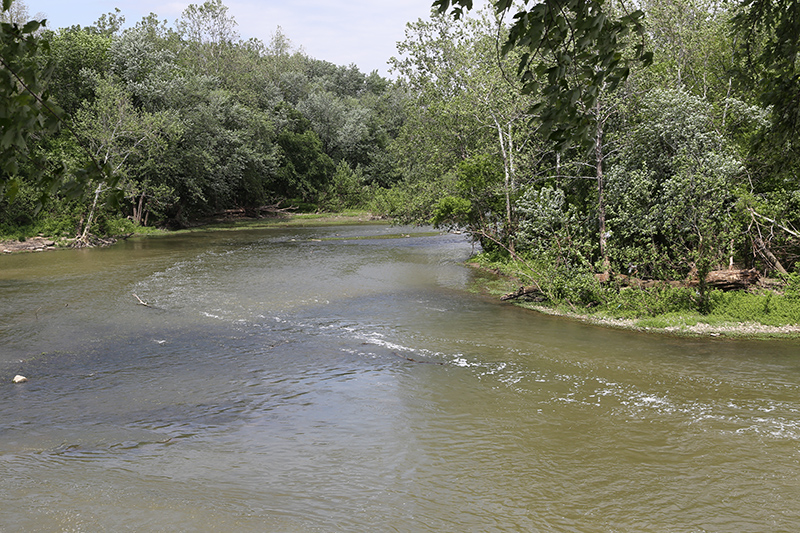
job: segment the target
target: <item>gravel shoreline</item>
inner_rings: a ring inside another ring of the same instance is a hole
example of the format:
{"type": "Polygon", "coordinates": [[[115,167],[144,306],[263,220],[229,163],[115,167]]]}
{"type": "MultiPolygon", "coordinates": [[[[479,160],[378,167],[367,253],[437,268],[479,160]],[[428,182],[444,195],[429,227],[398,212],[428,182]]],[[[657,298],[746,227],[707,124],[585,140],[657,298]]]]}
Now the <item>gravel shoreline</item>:
{"type": "Polygon", "coordinates": [[[775,339],[800,338],[800,324],[796,324],[780,326],[770,326],[752,322],[714,324],[700,323],[691,325],[669,326],[663,328],[638,326],[635,319],[620,319],[595,316],[571,312],[565,312],[544,306],[527,303],[515,303],[514,305],[548,315],[562,317],[590,324],[606,327],[652,333],[658,333],[679,336],[702,337],[756,338],[770,338],[775,339]]]}
{"type": "Polygon", "coordinates": [[[54,250],[64,246],[64,244],[59,245],[60,241],[56,241],[52,239],[44,237],[31,237],[24,241],[14,240],[8,240],[0,241],[0,253],[9,254],[19,252],[34,252],[50,250],[54,250]]]}

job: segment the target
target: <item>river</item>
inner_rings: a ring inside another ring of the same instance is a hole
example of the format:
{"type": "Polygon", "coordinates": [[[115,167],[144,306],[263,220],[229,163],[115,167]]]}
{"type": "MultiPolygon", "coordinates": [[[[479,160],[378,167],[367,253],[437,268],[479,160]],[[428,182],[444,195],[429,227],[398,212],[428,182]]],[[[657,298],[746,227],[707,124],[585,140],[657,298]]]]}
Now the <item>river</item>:
{"type": "Polygon", "coordinates": [[[796,342],[681,338],[600,328],[524,310],[470,290],[482,274],[462,265],[473,249],[463,236],[384,226],[333,227],[247,230],[136,239],[108,248],[0,256],[0,531],[519,532],[794,532],[800,530],[800,343],[796,342]],[[28,376],[28,383],[12,384],[15,374],[28,376]]]}

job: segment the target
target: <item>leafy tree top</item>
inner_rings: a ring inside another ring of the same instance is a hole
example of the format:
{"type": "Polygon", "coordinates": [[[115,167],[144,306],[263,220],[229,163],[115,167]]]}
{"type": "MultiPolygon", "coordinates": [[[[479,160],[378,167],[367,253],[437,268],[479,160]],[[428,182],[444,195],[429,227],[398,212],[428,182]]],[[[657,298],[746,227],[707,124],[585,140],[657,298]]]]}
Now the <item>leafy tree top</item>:
{"type": "MultiPolygon", "coordinates": [[[[523,91],[527,93],[539,93],[542,98],[532,111],[540,118],[544,131],[562,147],[587,142],[591,135],[591,118],[585,111],[595,105],[601,90],[612,90],[628,77],[631,61],[640,61],[648,65],[652,60],[652,54],[644,49],[644,13],[639,10],[627,12],[620,2],[621,9],[615,9],[603,0],[545,0],[541,2],[524,1],[519,8],[510,0],[495,0],[491,3],[498,16],[502,17],[515,11],[508,35],[501,47],[502,54],[508,54],[513,48],[522,52],[517,71],[523,83],[523,91]],[[641,39],[628,51],[630,38],[637,36],[641,39]]],[[[435,0],[433,6],[441,13],[449,12],[458,19],[473,8],[473,0],[435,0]]]]}

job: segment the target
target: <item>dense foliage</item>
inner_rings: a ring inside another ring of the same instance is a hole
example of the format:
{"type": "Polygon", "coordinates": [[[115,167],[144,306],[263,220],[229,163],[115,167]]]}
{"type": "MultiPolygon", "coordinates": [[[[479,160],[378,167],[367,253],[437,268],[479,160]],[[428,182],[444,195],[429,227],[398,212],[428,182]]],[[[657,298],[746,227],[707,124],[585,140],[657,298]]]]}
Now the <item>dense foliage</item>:
{"type": "MultiPolygon", "coordinates": [[[[112,232],[124,226],[180,226],[196,218],[235,209],[256,216],[266,207],[319,209],[363,206],[370,188],[391,186],[396,179],[387,149],[405,119],[402,88],[375,73],[364,74],[354,66],[339,66],[305,56],[277,29],[270,43],[239,39],[234,20],[221,0],[210,0],[201,5],[190,5],[172,28],[152,14],[125,30],[120,11],[104,15],[92,26],[49,30],[40,22],[3,21],[3,97],[0,183],[6,194],[0,194],[0,234],[20,235],[55,230],[88,242],[91,235],[112,232]],[[42,192],[46,200],[43,213],[37,217],[42,192]]],[[[4,12],[5,19],[27,19],[23,3],[16,1],[16,10],[4,12]]]]}
{"type": "Polygon", "coordinates": [[[394,213],[409,220],[466,228],[494,260],[505,257],[553,299],[598,306],[604,298],[594,276],[599,273],[665,280],[701,279],[698,296],[685,300],[709,313],[712,296],[701,281],[711,269],[756,268],[764,275],[786,275],[799,268],[800,185],[796,155],[797,61],[796,2],[783,1],[734,4],[703,0],[637,3],[641,11],[627,12],[622,2],[540,2],[516,8],[504,1],[492,2],[490,10],[474,11],[469,0],[435,2],[443,13],[409,25],[394,65],[408,91],[414,110],[395,142],[403,178],[394,191],[394,213]],[[614,32],[613,40],[581,41],[591,29],[614,32]],[[599,54],[613,54],[615,62],[602,62],[599,54]],[[592,60],[597,77],[586,82],[592,60]],[[567,42],[549,39],[561,30],[567,42]],[[606,29],[595,26],[601,18],[610,22],[606,29]],[[444,13],[452,3],[456,17],[444,13]],[[503,18],[516,11],[512,24],[503,18]]]}

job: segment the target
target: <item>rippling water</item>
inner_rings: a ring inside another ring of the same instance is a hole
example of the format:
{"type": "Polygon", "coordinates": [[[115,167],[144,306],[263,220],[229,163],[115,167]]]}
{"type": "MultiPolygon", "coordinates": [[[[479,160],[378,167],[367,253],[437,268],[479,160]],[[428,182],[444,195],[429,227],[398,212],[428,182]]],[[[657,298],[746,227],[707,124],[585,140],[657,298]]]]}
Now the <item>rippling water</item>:
{"type": "Polygon", "coordinates": [[[798,531],[800,520],[800,343],[768,342],[676,338],[608,330],[528,312],[467,291],[479,274],[460,265],[472,249],[461,236],[420,234],[411,228],[367,226],[246,231],[136,240],[108,249],[0,256],[0,531],[394,531],[398,532],[557,531],[595,532],[798,531]],[[23,385],[9,383],[17,372],[31,378],[23,385]],[[138,305],[134,293],[152,307],[138,305]]]}

